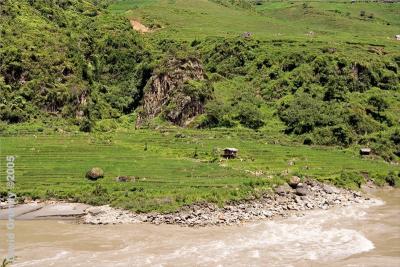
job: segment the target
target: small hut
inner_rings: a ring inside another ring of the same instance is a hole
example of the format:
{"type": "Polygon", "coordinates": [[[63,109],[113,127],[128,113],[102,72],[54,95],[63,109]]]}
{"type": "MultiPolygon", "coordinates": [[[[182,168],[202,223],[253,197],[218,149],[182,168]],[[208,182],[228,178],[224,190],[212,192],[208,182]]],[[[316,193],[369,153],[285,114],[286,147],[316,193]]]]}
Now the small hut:
{"type": "Polygon", "coordinates": [[[360,151],[360,155],[363,156],[367,156],[371,154],[371,149],[369,148],[361,148],[360,151]]]}
{"type": "Polygon", "coordinates": [[[227,159],[232,159],[237,157],[237,154],[239,150],[235,148],[225,148],[224,151],[223,157],[227,159]]]}

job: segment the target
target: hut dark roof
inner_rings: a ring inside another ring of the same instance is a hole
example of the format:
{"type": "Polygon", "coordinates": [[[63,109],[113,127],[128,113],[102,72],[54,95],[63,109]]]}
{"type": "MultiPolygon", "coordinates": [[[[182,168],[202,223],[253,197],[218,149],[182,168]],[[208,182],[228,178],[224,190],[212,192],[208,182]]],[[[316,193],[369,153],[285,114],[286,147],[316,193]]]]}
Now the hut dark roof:
{"type": "Polygon", "coordinates": [[[372,151],[370,148],[361,148],[360,150],[360,154],[363,155],[370,155],[372,151]]]}

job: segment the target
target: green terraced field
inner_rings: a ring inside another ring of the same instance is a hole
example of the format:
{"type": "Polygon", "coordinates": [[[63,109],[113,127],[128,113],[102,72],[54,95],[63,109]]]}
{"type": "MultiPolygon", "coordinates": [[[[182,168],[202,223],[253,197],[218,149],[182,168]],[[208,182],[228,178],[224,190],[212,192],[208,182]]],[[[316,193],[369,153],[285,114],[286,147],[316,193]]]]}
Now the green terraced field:
{"type": "Polygon", "coordinates": [[[162,29],[156,31],[153,35],[165,38],[190,40],[216,36],[221,37],[228,37],[237,36],[245,32],[252,32],[255,39],[274,39],[341,43],[346,42],[359,42],[369,44],[384,44],[388,46],[399,46],[398,42],[394,39],[394,35],[399,34],[400,22],[400,3],[375,3],[361,2],[352,4],[351,1],[266,1],[261,5],[257,5],[252,8],[244,8],[221,5],[209,0],[162,0],[146,1],[145,6],[141,0],[125,0],[117,2],[110,7],[110,11],[125,12],[127,17],[139,20],[150,25],[155,23],[161,25],[162,29]],[[362,11],[365,15],[361,16],[362,11]]]}
{"type": "MultiPolygon", "coordinates": [[[[169,129],[158,132],[144,130],[121,133],[96,135],[76,134],[27,134],[16,136],[2,136],[1,141],[2,155],[16,155],[16,176],[17,192],[21,195],[37,198],[59,198],[95,204],[107,204],[139,211],[168,211],[175,210],[183,205],[205,200],[221,204],[227,201],[244,198],[272,188],[285,180],[285,173],[309,177],[336,183],[343,172],[359,174],[365,172],[378,181],[391,170],[398,172],[399,168],[380,160],[361,159],[355,150],[274,144],[272,139],[260,133],[243,130],[226,130],[202,131],[169,129]],[[89,181],[84,178],[86,171],[95,165],[105,170],[105,178],[96,182],[89,181]],[[239,159],[225,161],[220,158],[220,149],[226,147],[235,147],[240,150],[239,159]],[[114,178],[120,175],[135,175],[141,179],[134,183],[117,183],[114,178]],[[261,175],[256,177],[248,171],[262,171],[261,175]]],[[[350,182],[347,186],[355,186],[350,182]]]]}

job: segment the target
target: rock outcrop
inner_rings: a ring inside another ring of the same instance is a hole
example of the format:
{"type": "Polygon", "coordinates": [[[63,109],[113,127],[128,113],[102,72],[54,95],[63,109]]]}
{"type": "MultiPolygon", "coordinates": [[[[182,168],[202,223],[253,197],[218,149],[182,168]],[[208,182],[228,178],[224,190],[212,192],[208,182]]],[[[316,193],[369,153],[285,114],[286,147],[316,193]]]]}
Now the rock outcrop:
{"type": "MultiPolygon", "coordinates": [[[[87,214],[86,210],[90,208],[91,206],[85,204],[75,203],[69,203],[53,202],[50,201],[46,202],[33,202],[15,206],[13,208],[14,218],[18,220],[33,220],[56,219],[75,219],[83,216],[87,214]]],[[[4,205],[0,205],[0,220],[7,220],[9,211],[7,208],[7,203],[4,202],[4,205]]]]}
{"type": "Polygon", "coordinates": [[[147,84],[144,94],[143,103],[138,115],[136,126],[138,129],[156,117],[160,115],[165,119],[176,125],[183,126],[187,125],[193,118],[204,112],[204,106],[207,99],[211,97],[212,91],[207,83],[207,77],[200,61],[195,58],[172,58],[165,62],[163,66],[155,72],[147,84]]]}

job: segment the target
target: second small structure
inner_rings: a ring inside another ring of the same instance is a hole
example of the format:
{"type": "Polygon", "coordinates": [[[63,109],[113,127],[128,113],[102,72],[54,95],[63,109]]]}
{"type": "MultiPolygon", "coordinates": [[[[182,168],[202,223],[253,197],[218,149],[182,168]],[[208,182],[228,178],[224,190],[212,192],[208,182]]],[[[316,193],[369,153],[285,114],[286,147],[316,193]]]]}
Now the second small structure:
{"type": "Polygon", "coordinates": [[[236,158],[239,150],[235,148],[226,148],[225,147],[224,152],[222,156],[227,159],[232,159],[236,158]]]}

